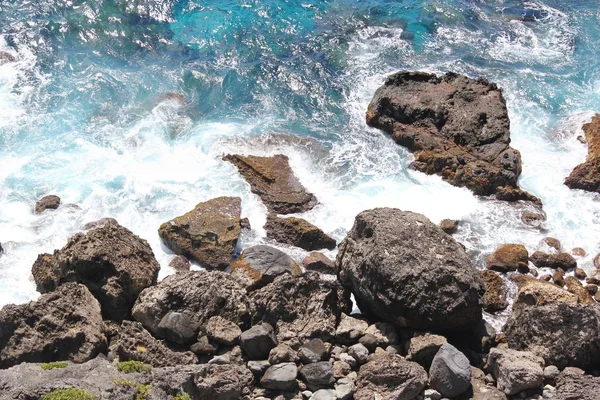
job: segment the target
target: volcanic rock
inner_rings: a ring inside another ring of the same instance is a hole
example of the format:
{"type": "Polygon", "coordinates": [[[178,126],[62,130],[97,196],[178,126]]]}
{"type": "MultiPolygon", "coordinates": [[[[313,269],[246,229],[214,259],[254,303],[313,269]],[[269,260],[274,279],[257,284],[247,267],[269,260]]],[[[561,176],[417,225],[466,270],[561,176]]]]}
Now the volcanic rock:
{"type": "Polygon", "coordinates": [[[577,262],[572,255],[566,252],[562,252],[549,254],[540,251],[536,251],[531,255],[530,260],[536,267],[541,268],[561,268],[566,271],[566,270],[574,268],[577,266],[577,262]]]}
{"type": "Polygon", "coordinates": [[[544,360],[540,357],[528,352],[506,349],[492,348],[488,356],[488,367],[497,383],[498,389],[502,390],[509,395],[513,395],[527,389],[534,389],[539,387],[543,384],[544,378],[544,360]]]}
{"type": "Polygon", "coordinates": [[[595,377],[588,375],[563,374],[558,375],[555,395],[552,399],[557,400],[571,400],[575,399],[580,400],[597,400],[600,389],[600,377],[595,377]]]}
{"type": "Polygon", "coordinates": [[[507,293],[508,291],[503,279],[493,271],[489,270],[480,271],[481,278],[485,285],[486,290],[482,300],[484,310],[491,313],[502,311],[508,307],[507,293]]]}
{"type": "Polygon", "coordinates": [[[295,363],[283,363],[274,365],[267,369],[260,382],[263,387],[270,390],[281,391],[292,391],[297,385],[296,376],[297,378],[298,370],[295,363]]]}
{"type": "Polygon", "coordinates": [[[295,246],[308,251],[323,249],[333,250],[336,246],[336,241],[325,233],[319,228],[312,224],[300,218],[294,217],[283,218],[273,215],[268,215],[265,227],[267,237],[275,240],[278,242],[295,246]]]}
{"type": "Polygon", "coordinates": [[[445,219],[441,221],[440,226],[441,229],[448,234],[452,234],[456,232],[458,228],[459,221],[455,220],[447,219],[445,219]]]}
{"type": "Polygon", "coordinates": [[[449,343],[445,343],[439,349],[432,362],[429,372],[429,378],[430,386],[439,392],[442,396],[453,398],[467,391],[471,384],[471,367],[466,356],[449,343]]]}
{"type": "Polygon", "coordinates": [[[384,354],[365,364],[360,368],[356,382],[356,391],[354,397],[355,400],[371,400],[375,398],[390,399],[405,399],[410,400],[415,398],[420,394],[427,384],[427,373],[419,364],[409,361],[407,361],[398,355],[394,355],[384,354]]]}
{"type": "Polygon", "coordinates": [[[36,202],[35,207],[35,213],[39,214],[47,210],[53,210],[57,209],[60,205],[61,201],[60,197],[53,195],[47,195],[42,198],[36,202]]]}
{"type": "Polygon", "coordinates": [[[504,244],[499,247],[486,259],[486,268],[500,272],[505,272],[514,271],[522,267],[526,267],[528,264],[528,251],[523,245],[517,244],[504,244]]]}
{"type": "Polygon", "coordinates": [[[585,162],[577,166],[565,180],[565,185],[572,189],[580,189],[592,192],[600,192],[600,114],[596,114],[589,123],[585,124],[582,128],[584,132],[588,146],[588,154],[585,162]]]}
{"type": "Polygon", "coordinates": [[[319,272],[324,274],[335,275],[337,272],[335,266],[335,262],[323,254],[319,252],[312,252],[304,258],[303,262],[303,266],[306,270],[319,272]]]}
{"type": "Polygon", "coordinates": [[[276,347],[278,343],[272,326],[267,323],[262,323],[252,327],[248,330],[243,332],[240,337],[240,343],[242,348],[251,360],[263,360],[268,358],[271,350],[276,347]]]}
{"type": "Polygon", "coordinates": [[[242,252],[238,260],[234,261],[231,265],[231,274],[243,285],[252,290],[263,286],[271,282],[278,276],[287,273],[295,276],[303,274],[297,263],[288,255],[278,249],[264,245],[258,245],[246,249],[242,252]]]}

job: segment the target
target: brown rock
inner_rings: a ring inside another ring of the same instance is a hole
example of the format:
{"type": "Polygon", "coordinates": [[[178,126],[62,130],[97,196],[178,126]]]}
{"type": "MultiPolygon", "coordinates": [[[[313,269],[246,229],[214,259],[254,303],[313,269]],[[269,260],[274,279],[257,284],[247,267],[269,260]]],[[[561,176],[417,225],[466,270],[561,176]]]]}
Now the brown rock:
{"type": "Polygon", "coordinates": [[[581,303],[590,303],[594,301],[590,296],[588,292],[583,286],[577,278],[573,276],[569,276],[564,279],[568,292],[575,294],[578,298],[581,303]]]}
{"type": "Polygon", "coordinates": [[[583,269],[579,268],[576,268],[574,274],[575,277],[580,280],[583,280],[587,278],[587,274],[586,273],[583,269]]]}
{"type": "Polygon", "coordinates": [[[494,253],[487,258],[486,263],[486,267],[489,269],[501,272],[505,272],[514,271],[521,267],[528,265],[528,254],[527,250],[523,245],[517,244],[505,244],[496,249],[494,253]]]}
{"type": "Polygon", "coordinates": [[[314,225],[300,218],[294,217],[282,218],[271,214],[267,216],[267,221],[265,227],[267,237],[275,240],[279,242],[299,247],[305,250],[310,251],[327,248],[325,249],[333,250],[336,246],[336,241],[314,225]]]}
{"type": "Polygon", "coordinates": [[[541,275],[539,279],[540,281],[544,281],[549,282],[552,280],[552,275],[548,274],[543,274],[545,275],[541,275]]]}
{"type": "Polygon", "coordinates": [[[598,269],[600,269],[600,253],[594,257],[593,262],[594,266],[598,269]]]}
{"type": "Polygon", "coordinates": [[[564,288],[565,282],[564,280],[565,272],[562,268],[558,268],[553,274],[552,277],[552,281],[557,285],[564,288]]]}
{"type": "Polygon", "coordinates": [[[272,157],[267,157],[232,155],[225,155],[222,159],[233,163],[251,186],[251,191],[258,195],[271,213],[285,214],[302,212],[310,210],[317,204],[317,200],[313,194],[308,192],[297,179],[289,165],[288,158],[283,155],[276,155],[272,157]]]}
{"type": "Polygon", "coordinates": [[[456,232],[458,228],[459,221],[455,220],[447,219],[445,219],[441,221],[440,226],[441,229],[448,234],[452,234],[456,232]]]}
{"type": "Polygon", "coordinates": [[[555,238],[549,237],[547,237],[542,240],[542,244],[543,244],[558,251],[560,251],[562,250],[562,246],[559,240],[555,238]]]}
{"type": "Polygon", "coordinates": [[[425,387],[427,383],[427,373],[420,365],[414,362],[407,361],[398,355],[384,354],[373,359],[365,364],[360,368],[356,382],[356,391],[354,395],[354,400],[393,399],[413,399],[417,397],[425,387]]]}
{"type": "Polygon", "coordinates": [[[32,267],[32,273],[39,292],[44,293],[52,291],[66,282],[77,282],[86,285],[102,306],[102,314],[105,318],[120,321],[131,316],[131,308],[142,290],[156,283],[160,267],[148,243],[117,223],[109,220],[105,225],[87,232],[75,234],[61,250],[55,250],[54,255],[44,254],[40,255],[32,267]]]}
{"type": "Polygon", "coordinates": [[[301,268],[298,265],[290,256],[275,248],[264,245],[258,245],[246,249],[242,252],[238,260],[234,261],[231,265],[231,275],[241,284],[249,290],[253,290],[261,287],[273,281],[277,276],[288,273],[297,276],[302,274],[301,268]]]}
{"type": "Polygon", "coordinates": [[[335,262],[327,257],[323,254],[319,252],[311,252],[308,256],[304,258],[303,262],[303,266],[306,270],[310,270],[325,274],[335,275],[336,273],[335,262]]]}
{"type": "Polygon", "coordinates": [[[38,214],[48,209],[53,210],[57,209],[60,205],[61,201],[60,197],[53,195],[47,195],[42,198],[36,202],[35,207],[35,212],[38,214]]]}
{"type": "Polygon", "coordinates": [[[173,268],[177,272],[186,272],[190,270],[191,266],[191,264],[189,260],[185,257],[180,255],[176,255],[169,263],[169,267],[173,268]]]}
{"type": "Polygon", "coordinates": [[[240,221],[240,225],[241,229],[252,230],[250,222],[248,218],[242,218],[240,221]]]}
{"type": "Polygon", "coordinates": [[[522,275],[514,275],[512,278],[517,285],[519,290],[513,304],[513,309],[518,309],[524,306],[541,305],[557,303],[562,303],[575,304],[579,301],[577,296],[551,283],[540,281],[530,277],[522,275]]]}
{"type": "Polygon", "coordinates": [[[507,294],[507,288],[502,278],[494,272],[490,270],[484,270],[480,272],[481,278],[485,285],[486,291],[482,301],[484,310],[491,313],[502,311],[508,307],[507,294]]]}
{"type": "Polygon", "coordinates": [[[576,267],[577,263],[571,254],[563,252],[552,254],[545,253],[540,251],[536,251],[531,255],[530,260],[536,267],[541,268],[561,268],[565,271],[576,267]]]}
{"type": "Polygon", "coordinates": [[[587,284],[587,285],[583,287],[587,290],[589,294],[593,296],[597,291],[598,293],[598,285],[594,284],[587,284]]]}
{"type": "Polygon", "coordinates": [[[219,197],[199,204],[191,211],[182,216],[176,218],[161,225],[159,229],[159,235],[167,247],[177,254],[182,255],[201,264],[203,267],[224,270],[229,266],[233,252],[237,244],[241,230],[240,225],[241,201],[240,197],[219,197]]]}
{"type": "Polygon", "coordinates": [[[534,227],[539,228],[546,219],[546,215],[544,213],[530,212],[523,212],[521,216],[521,221],[526,225],[534,227]]]}
{"type": "Polygon", "coordinates": [[[495,85],[483,79],[474,80],[454,73],[448,73],[441,77],[429,73],[403,71],[390,76],[382,87],[378,89],[368,107],[366,119],[368,125],[382,129],[391,135],[397,143],[415,152],[415,161],[410,165],[421,172],[440,175],[443,179],[456,186],[469,188],[477,194],[486,196],[498,193],[506,200],[540,200],[517,188],[517,179],[521,171],[520,153],[509,146],[510,140],[510,124],[505,100],[500,89],[495,85]]]}
{"type": "Polygon", "coordinates": [[[574,256],[579,257],[585,257],[587,253],[586,253],[584,249],[580,247],[575,247],[577,248],[573,248],[571,252],[574,256]]]}
{"type": "Polygon", "coordinates": [[[580,189],[592,192],[599,192],[600,188],[600,158],[600,114],[596,114],[590,123],[585,124],[582,128],[584,132],[588,146],[588,154],[585,162],[577,166],[565,180],[565,185],[572,189],[580,189]]]}

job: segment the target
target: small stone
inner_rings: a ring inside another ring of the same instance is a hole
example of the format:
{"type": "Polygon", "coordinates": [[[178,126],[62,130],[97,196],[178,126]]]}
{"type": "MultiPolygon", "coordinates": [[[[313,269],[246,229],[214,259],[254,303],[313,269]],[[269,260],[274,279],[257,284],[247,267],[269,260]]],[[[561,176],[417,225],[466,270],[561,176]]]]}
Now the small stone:
{"type": "Polygon", "coordinates": [[[551,249],[553,249],[557,251],[561,251],[562,250],[562,246],[559,240],[555,238],[549,237],[547,237],[542,240],[542,245],[544,245],[551,249]]]}
{"type": "Polygon", "coordinates": [[[207,336],[216,342],[228,346],[236,344],[242,332],[240,328],[234,323],[226,319],[219,316],[213,316],[208,321],[206,328],[207,336]]]}
{"type": "Polygon", "coordinates": [[[554,382],[555,380],[558,376],[560,372],[558,368],[554,365],[550,365],[550,366],[545,367],[543,371],[544,375],[544,379],[545,381],[554,382]]]}
{"type": "Polygon", "coordinates": [[[361,365],[367,362],[367,359],[369,355],[369,350],[363,345],[359,343],[348,348],[348,354],[354,358],[357,362],[360,366],[361,365]]]}
{"type": "Polygon", "coordinates": [[[585,288],[591,296],[592,295],[596,294],[598,291],[598,285],[594,284],[587,284],[585,287],[585,288]]]}
{"type": "Polygon", "coordinates": [[[339,343],[346,344],[351,344],[355,343],[360,337],[364,335],[369,326],[367,322],[363,320],[349,316],[345,314],[342,314],[340,322],[336,330],[336,339],[339,343]]]}
{"type": "Polygon", "coordinates": [[[574,276],[578,279],[582,280],[586,279],[587,275],[585,271],[581,268],[576,268],[574,272],[574,276]]]}
{"type": "Polygon", "coordinates": [[[267,323],[263,323],[254,326],[240,335],[240,343],[242,348],[250,359],[257,360],[267,359],[271,350],[277,345],[277,339],[276,339],[273,327],[267,323]]]}
{"type": "Polygon", "coordinates": [[[458,229],[459,221],[455,220],[447,219],[441,220],[440,227],[445,233],[450,234],[455,234],[458,229]]]}
{"type": "Polygon", "coordinates": [[[334,361],[333,366],[333,374],[335,379],[339,379],[344,377],[348,375],[351,371],[351,368],[349,364],[344,361],[334,361]]]}
{"type": "Polygon", "coordinates": [[[283,363],[281,364],[273,365],[267,369],[260,381],[261,385],[266,389],[280,391],[292,391],[297,387],[297,383],[296,379],[298,370],[295,363],[283,363]]]}
{"type": "Polygon", "coordinates": [[[396,345],[391,345],[387,347],[386,346],[385,351],[389,354],[399,354],[401,353],[401,349],[400,346],[396,345]]]}
{"type": "Polygon", "coordinates": [[[430,386],[439,392],[442,396],[449,397],[455,397],[467,391],[471,384],[471,367],[469,361],[466,356],[453,346],[448,343],[444,343],[439,349],[432,362],[429,372],[429,378],[430,386]]]}
{"type": "Polygon", "coordinates": [[[335,385],[335,390],[336,396],[338,400],[348,400],[352,399],[355,388],[354,381],[348,378],[344,378],[339,380],[335,385]]]}
{"type": "Polygon", "coordinates": [[[39,214],[47,210],[56,210],[60,206],[61,200],[59,196],[53,195],[48,195],[41,198],[40,200],[36,202],[35,207],[35,213],[39,214]]]}
{"type": "Polygon", "coordinates": [[[358,365],[358,363],[355,358],[351,356],[347,353],[341,353],[339,357],[341,362],[342,361],[345,362],[349,364],[351,368],[355,369],[358,365]]]}
{"type": "Polygon", "coordinates": [[[249,219],[246,217],[240,219],[240,227],[241,229],[250,230],[252,229],[251,226],[249,219]]]}
{"type": "Polygon", "coordinates": [[[333,374],[333,368],[331,363],[327,361],[323,361],[314,363],[303,366],[300,370],[300,374],[310,390],[317,390],[323,388],[328,388],[332,387],[335,381],[333,374]]]}
{"type": "Polygon", "coordinates": [[[440,393],[433,389],[426,389],[424,393],[425,399],[430,400],[440,400],[442,399],[442,395],[440,393]]]}
{"type": "Polygon", "coordinates": [[[562,268],[558,268],[553,274],[552,277],[552,281],[557,285],[561,287],[564,287],[565,283],[564,276],[565,276],[565,272],[562,268]]]}
{"type": "Polygon", "coordinates": [[[191,266],[191,264],[189,260],[184,256],[180,255],[176,255],[169,263],[169,267],[173,268],[176,272],[186,272],[190,270],[191,266]]]}
{"type": "Polygon", "coordinates": [[[323,274],[336,275],[336,270],[334,261],[330,259],[322,253],[318,252],[312,252],[304,258],[303,262],[303,266],[306,270],[310,270],[318,272],[323,274]]]}
{"type": "Polygon", "coordinates": [[[214,346],[210,344],[208,338],[205,336],[199,338],[197,343],[193,344],[190,348],[191,351],[197,355],[204,356],[209,356],[214,354],[216,350],[214,346]]]}
{"type": "Polygon", "coordinates": [[[226,364],[230,364],[231,362],[230,354],[226,352],[226,354],[216,356],[209,360],[208,364],[217,364],[221,365],[226,364]]]}
{"type": "Polygon", "coordinates": [[[252,360],[247,362],[247,367],[257,379],[260,379],[268,368],[272,367],[271,366],[270,362],[266,360],[252,360]]]}
{"type": "Polygon", "coordinates": [[[577,257],[585,257],[587,253],[586,252],[583,248],[579,247],[575,247],[577,248],[573,248],[571,252],[572,254],[573,255],[577,257]]]}
{"type": "Polygon", "coordinates": [[[312,396],[313,392],[308,390],[305,390],[301,392],[302,395],[304,399],[308,399],[312,396]]]}
{"type": "Polygon", "coordinates": [[[308,364],[326,360],[328,356],[328,352],[323,341],[320,339],[312,339],[306,343],[299,349],[298,353],[300,360],[303,364],[308,364]]]}
{"type": "Polygon", "coordinates": [[[336,391],[331,389],[321,389],[314,392],[310,398],[312,400],[336,400],[336,391]]]}
{"type": "Polygon", "coordinates": [[[288,362],[292,362],[296,363],[298,357],[295,350],[294,350],[289,346],[285,344],[280,344],[274,348],[270,352],[269,357],[269,361],[272,365],[284,363],[288,362]]]}

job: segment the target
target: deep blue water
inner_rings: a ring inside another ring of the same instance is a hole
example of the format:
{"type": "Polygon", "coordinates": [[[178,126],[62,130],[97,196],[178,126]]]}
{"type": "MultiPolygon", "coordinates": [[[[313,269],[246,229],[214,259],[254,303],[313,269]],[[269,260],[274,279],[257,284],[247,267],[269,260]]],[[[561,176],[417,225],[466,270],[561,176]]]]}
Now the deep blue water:
{"type": "MultiPolygon", "coordinates": [[[[467,1],[463,0],[397,1],[285,1],[51,0],[29,1],[0,0],[0,50],[16,56],[17,62],[0,64],[0,241],[8,251],[0,260],[0,304],[27,300],[36,294],[28,274],[36,255],[59,247],[87,221],[110,215],[149,241],[167,273],[170,254],[161,244],[155,231],[160,223],[193,207],[198,202],[224,193],[242,196],[244,213],[249,216],[255,231],[243,238],[243,245],[264,242],[265,209],[232,167],[219,159],[223,153],[287,154],[301,181],[317,195],[322,205],[303,216],[341,240],[352,223],[354,215],[365,208],[387,205],[422,212],[435,221],[449,216],[464,220],[459,236],[478,262],[499,243],[518,240],[533,250],[545,235],[555,235],[568,247],[583,246],[592,256],[600,250],[599,204],[594,195],[568,190],[561,182],[571,169],[585,158],[586,148],[574,139],[582,122],[600,109],[600,13],[597,1],[467,1]],[[523,153],[522,186],[544,200],[548,219],[545,232],[524,227],[517,218],[522,208],[476,198],[466,191],[407,169],[411,156],[381,133],[364,126],[364,112],[373,93],[388,74],[399,69],[415,69],[436,72],[456,71],[471,76],[483,76],[503,86],[510,110],[513,145],[523,153]],[[47,193],[58,193],[66,205],[56,212],[37,216],[31,212],[36,199],[47,193]]],[[[580,262],[591,269],[590,257],[580,262]]],[[[301,251],[285,249],[300,258],[301,251]]]]}

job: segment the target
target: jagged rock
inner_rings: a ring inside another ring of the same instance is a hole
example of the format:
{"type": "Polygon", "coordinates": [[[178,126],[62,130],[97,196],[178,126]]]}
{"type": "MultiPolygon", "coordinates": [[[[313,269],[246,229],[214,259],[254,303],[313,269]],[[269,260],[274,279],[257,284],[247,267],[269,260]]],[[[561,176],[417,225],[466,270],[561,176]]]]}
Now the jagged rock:
{"type": "Polygon", "coordinates": [[[208,337],[212,340],[220,344],[231,346],[236,344],[242,332],[238,325],[218,315],[210,318],[206,326],[206,332],[208,337]]]}
{"type": "Polygon", "coordinates": [[[530,260],[536,267],[541,268],[552,268],[554,269],[561,268],[565,271],[577,267],[577,262],[571,254],[565,252],[553,253],[550,254],[539,251],[536,251],[531,255],[530,260]]]}
{"type": "Polygon", "coordinates": [[[291,170],[287,157],[283,155],[276,155],[272,157],[267,157],[232,155],[226,155],[222,159],[233,163],[251,186],[251,191],[259,196],[270,212],[280,214],[298,213],[310,210],[317,204],[317,200],[313,194],[306,191],[291,170]]]}
{"type": "Polygon", "coordinates": [[[598,192],[600,189],[600,176],[597,171],[600,171],[600,114],[596,114],[589,123],[584,124],[582,128],[585,134],[586,141],[588,145],[588,154],[585,162],[577,166],[565,180],[565,185],[572,189],[580,189],[592,192],[598,192]]]}
{"type": "Polygon", "coordinates": [[[427,384],[427,373],[419,364],[404,360],[401,356],[385,354],[370,361],[362,366],[359,371],[357,379],[355,383],[356,389],[354,396],[354,400],[371,400],[375,398],[390,399],[403,399],[410,400],[415,398],[420,394],[427,384]]]}
{"type": "Polygon", "coordinates": [[[580,282],[579,279],[573,276],[569,276],[564,279],[566,287],[567,287],[567,291],[576,295],[581,303],[595,303],[595,302],[588,292],[583,286],[580,282]]]}
{"type": "Polygon", "coordinates": [[[61,201],[60,197],[53,195],[47,195],[42,198],[36,202],[35,207],[35,213],[39,214],[47,210],[53,210],[57,209],[60,205],[61,201]]]}
{"type": "Polygon", "coordinates": [[[527,266],[529,257],[527,249],[523,245],[517,244],[504,244],[495,250],[494,253],[489,256],[486,261],[486,268],[500,272],[507,272],[514,271],[520,268],[527,266]]]}
{"type": "Polygon", "coordinates": [[[180,255],[176,255],[169,263],[169,267],[173,268],[176,272],[186,272],[190,270],[191,266],[191,264],[189,260],[185,257],[180,255]]]}
{"type": "Polygon", "coordinates": [[[360,342],[362,343],[372,351],[374,350],[374,346],[373,348],[367,344],[365,344],[365,337],[369,337],[369,341],[371,341],[375,347],[385,348],[390,345],[398,344],[398,336],[394,326],[388,323],[382,322],[378,322],[371,325],[365,330],[365,335],[361,338],[360,342]]]}
{"type": "Polygon", "coordinates": [[[219,197],[199,204],[191,211],[161,225],[158,232],[165,245],[174,252],[198,263],[207,268],[224,270],[229,266],[232,255],[236,247],[241,231],[240,225],[241,207],[241,199],[237,197],[219,197]]]}
{"type": "Polygon", "coordinates": [[[335,262],[327,257],[323,254],[319,252],[312,252],[304,258],[303,262],[303,266],[306,270],[319,272],[324,274],[335,275],[337,272],[335,266],[335,262]]]}
{"type": "Polygon", "coordinates": [[[429,382],[431,387],[436,390],[444,397],[455,397],[467,391],[471,384],[471,367],[466,356],[449,343],[445,343],[440,348],[434,357],[429,372],[429,382]]]}
{"type": "Polygon", "coordinates": [[[555,397],[554,395],[553,400],[597,400],[600,392],[600,377],[595,377],[588,375],[581,375],[565,374],[563,373],[558,376],[557,380],[555,397]]]}
{"type": "Polygon", "coordinates": [[[290,256],[275,248],[264,245],[258,245],[246,249],[241,253],[240,258],[231,264],[231,274],[242,284],[252,290],[263,286],[273,281],[278,276],[287,273],[294,275],[301,275],[302,271],[296,262],[290,256]]]}
{"type": "Polygon", "coordinates": [[[75,234],[61,250],[55,250],[54,255],[44,254],[40,255],[32,267],[32,273],[39,292],[44,293],[50,292],[66,282],[77,282],[85,285],[100,302],[103,317],[117,321],[128,318],[131,314],[131,308],[142,290],[156,283],[160,267],[148,243],[117,223],[109,220],[105,225],[87,232],[75,234]]]}
{"type": "Polygon", "coordinates": [[[512,279],[518,285],[519,290],[513,304],[513,308],[516,309],[526,306],[543,305],[553,303],[561,303],[576,304],[578,300],[577,296],[551,283],[542,281],[523,275],[515,275],[512,279]]]}
{"type": "Polygon", "coordinates": [[[460,245],[423,215],[387,208],[380,208],[363,212],[356,216],[354,226],[340,245],[336,262],[341,283],[354,293],[358,305],[363,313],[372,314],[389,322],[404,327],[408,326],[418,329],[449,332],[473,328],[481,318],[481,307],[478,299],[484,293],[484,287],[469,257],[460,245]]]}
{"type": "Polygon", "coordinates": [[[543,358],[548,365],[555,365],[560,368],[571,366],[586,368],[597,364],[600,357],[600,314],[599,307],[594,304],[583,304],[552,303],[548,304],[518,307],[512,313],[503,329],[510,348],[529,351],[543,358]]]}
{"type": "Polygon", "coordinates": [[[484,310],[488,312],[493,313],[504,310],[508,307],[507,293],[508,291],[503,279],[493,271],[489,270],[484,270],[480,272],[481,278],[485,285],[486,290],[482,300],[484,310]]]}
{"type": "Polygon", "coordinates": [[[53,292],[41,296],[38,300],[21,305],[10,304],[0,309],[0,368],[7,368],[23,362],[48,362],[66,360],[82,363],[95,357],[100,353],[106,351],[107,346],[99,303],[85,286],[74,283],[66,283],[53,292]]]}
{"type": "Polygon", "coordinates": [[[301,341],[306,339],[317,338],[327,340],[335,336],[336,328],[343,313],[349,313],[352,307],[349,293],[336,281],[329,281],[321,280],[319,274],[309,271],[301,276],[295,276],[285,275],[277,277],[272,283],[251,293],[253,308],[252,316],[255,323],[262,321],[268,322],[275,327],[280,341],[286,341],[292,338],[296,338],[301,341]]]}
{"type": "Polygon", "coordinates": [[[300,361],[304,364],[308,364],[326,360],[328,356],[328,351],[325,345],[321,339],[315,338],[307,342],[298,350],[298,354],[300,361]]]}
{"type": "Polygon", "coordinates": [[[351,344],[356,342],[365,332],[369,326],[367,322],[363,320],[352,317],[342,313],[340,322],[336,330],[335,336],[337,341],[343,344],[351,344]]]}
{"type": "Polygon", "coordinates": [[[131,360],[140,361],[151,365],[155,367],[164,367],[169,366],[194,364],[198,362],[197,358],[192,352],[175,352],[156,339],[146,330],[142,326],[139,322],[123,321],[114,345],[112,345],[114,352],[119,358],[120,361],[127,361],[131,360]]]}
{"type": "Polygon", "coordinates": [[[450,234],[455,234],[458,229],[458,227],[459,221],[455,220],[447,219],[441,220],[440,227],[445,233],[450,234]]]}
{"type": "Polygon", "coordinates": [[[323,249],[333,250],[336,246],[336,241],[325,233],[318,227],[300,218],[292,217],[282,218],[272,214],[267,216],[267,221],[264,227],[268,238],[274,239],[278,242],[298,247],[308,251],[323,249]]]}
{"type": "Polygon", "coordinates": [[[426,333],[425,334],[417,335],[410,339],[410,342],[407,356],[407,360],[416,362],[428,370],[429,369],[434,358],[441,346],[448,342],[446,338],[442,336],[426,333]]]}
{"type": "Polygon", "coordinates": [[[159,326],[164,317],[170,313],[177,312],[187,317],[191,329],[196,333],[201,329],[205,328],[210,318],[218,315],[236,324],[243,329],[250,325],[250,302],[244,288],[237,283],[229,274],[218,271],[191,271],[168,276],[155,286],[145,289],[140,295],[133,308],[132,312],[134,319],[140,322],[156,337],[166,338],[167,332],[163,331],[159,326]]]}
{"type": "Polygon", "coordinates": [[[270,390],[281,391],[291,391],[298,386],[296,379],[298,372],[297,367],[295,363],[283,363],[269,367],[264,374],[260,382],[263,387],[270,390]]]}
{"type": "Polygon", "coordinates": [[[492,348],[488,356],[488,367],[497,383],[498,389],[502,390],[509,395],[513,395],[527,389],[534,389],[539,387],[543,384],[544,378],[544,359],[529,352],[517,351],[510,349],[506,349],[492,348]]]}
{"type": "Polygon", "coordinates": [[[254,326],[248,330],[243,332],[240,337],[240,343],[242,348],[250,359],[255,360],[267,359],[271,350],[277,346],[278,342],[272,326],[267,323],[263,323],[254,326]]]}
{"type": "Polygon", "coordinates": [[[494,194],[509,201],[526,200],[539,203],[539,199],[518,188],[517,180],[521,172],[521,157],[518,151],[510,147],[510,123],[505,101],[500,88],[484,79],[472,79],[453,73],[448,73],[441,77],[429,73],[403,71],[389,76],[384,85],[377,90],[367,110],[367,124],[390,133],[397,143],[415,152],[415,161],[410,165],[415,169],[428,174],[436,174],[455,186],[467,187],[477,194],[486,196],[494,194]]]}
{"type": "Polygon", "coordinates": [[[328,361],[320,361],[305,365],[299,370],[300,374],[310,390],[316,390],[333,387],[335,380],[333,376],[333,365],[328,361]]]}

